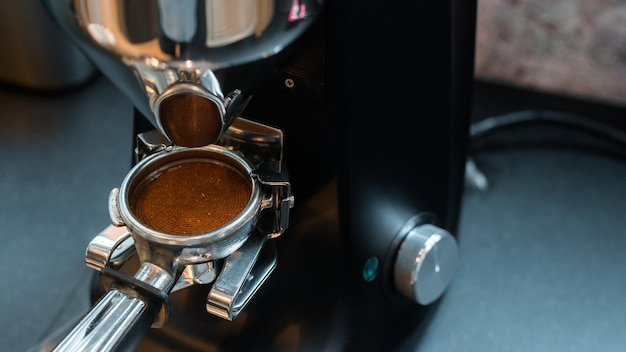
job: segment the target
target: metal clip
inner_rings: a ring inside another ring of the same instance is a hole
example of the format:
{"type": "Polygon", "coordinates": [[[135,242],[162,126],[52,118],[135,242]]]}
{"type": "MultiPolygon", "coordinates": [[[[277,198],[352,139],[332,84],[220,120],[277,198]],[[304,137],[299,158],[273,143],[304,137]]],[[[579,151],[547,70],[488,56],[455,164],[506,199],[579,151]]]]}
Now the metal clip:
{"type": "Polygon", "coordinates": [[[275,248],[271,246],[264,246],[268,237],[255,231],[241,248],[225,259],[223,269],[213,285],[207,297],[206,310],[210,313],[231,321],[242,311],[251,298],[275,268],[277,262],[275,248]]]}
{"type": "Polygon", "coordinates": [[[209,284],[214,281],[216,277],[215,263],[212,261],[204,263],[186,265],[180,277],[174,286],[171,292],[175,292],[181,290],[190,286],[195,285],[209,284]]]}
{"type": "Polygon", "coordinates": [[[252,164],[257,165],[266,160],[278,161],[280,167],[283,157],[283,150],[284,138],[282,130],[273,127],[240,117],[238,117],[232,123],[222,136],[219,142],[220,145],[239,152],[244,155],[252,164]]]}
{"type": "Polygon", "coordinates": [[[165,136],[162,133],[155,129],[140,134],[136,136],[135,163],[137,163],[143,159],[147,156],[166,149],[172,147],[173,143],[165,136]]]}
{"type": "Polygon", "coordinates": [[[260,183],[267,189],[266,193],[271,196],[267,198],[263,207],[267,209],[262,216],[263,218],[259,220],[259,228],[261,232],[267,233],[267,237],[271,239],[276,238],[283,234],[288,226],[290,209],[294,207],[295,200],[292,193],[288,175],[285,167],[280,167],[280,172],[276,172],[275,162],[264,162],[255,170],[255,174],[260,183]]]}
{"type": "Polygon", "coordinates": [[[120,266],[135,253],[134,241],[130,234],[125,226],[116,226],[110,225],[91,240],[87,247],[85,261],[87,266],[99,271],[106,267],[115,267],[120,266]]]}

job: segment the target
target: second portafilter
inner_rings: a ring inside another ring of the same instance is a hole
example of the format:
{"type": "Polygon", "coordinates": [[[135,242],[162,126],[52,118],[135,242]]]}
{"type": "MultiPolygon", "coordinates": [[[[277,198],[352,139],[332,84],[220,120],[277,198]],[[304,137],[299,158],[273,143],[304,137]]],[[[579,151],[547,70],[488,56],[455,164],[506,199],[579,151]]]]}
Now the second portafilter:
{"type": "Polygon", "coordinates": [[[78,0],[45,0],[45,4],[54,19],[78,44],[108,78],[131,99],[135,108],[176,145],[189,147],[202,146],[217,142],[222,134],[245,107],[255,91],[263,84],[288,52],[289,46],[306,32],[320,15],[323,7],[321,0],[202,0],[102,1],[78,0]]]}

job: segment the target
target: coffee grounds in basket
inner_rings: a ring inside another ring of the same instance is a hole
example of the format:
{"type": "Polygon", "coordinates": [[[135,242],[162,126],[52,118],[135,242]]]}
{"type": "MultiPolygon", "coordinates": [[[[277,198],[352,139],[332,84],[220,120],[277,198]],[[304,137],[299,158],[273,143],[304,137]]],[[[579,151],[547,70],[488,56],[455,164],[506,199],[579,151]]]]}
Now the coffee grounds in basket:
{"type": "Polygon", "coordinates": [[[132,213],[142,223],[148,227],[161,232],[176,235],[186,235],[204,233],[226,224],[240,214],[250,200],[251,192],[250,180],[245,178],[239,171],[228,165],[217,161],[210,160],[189,162],[177,165],[167,170],[153,179],[143,182],[131,196],[130,205],[132,213]]]}

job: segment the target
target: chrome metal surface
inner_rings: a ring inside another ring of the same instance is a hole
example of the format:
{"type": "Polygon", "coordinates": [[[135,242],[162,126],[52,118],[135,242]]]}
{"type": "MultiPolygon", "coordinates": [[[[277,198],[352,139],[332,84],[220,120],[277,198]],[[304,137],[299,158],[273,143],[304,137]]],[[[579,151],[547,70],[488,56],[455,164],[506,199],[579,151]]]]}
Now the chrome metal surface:
{"type": "Polygon", "coordinates": [[[165,292],[169,292],[174,284],[174,280],[176,276],[173,276],[164,268],[149,262],[143,262],[138,270],[135,275],[135,278],[149,285],[154,288],[165,292]]]}
{"type": "Polygon", "coordinates": [[[183,271],[179,279],[172,290],[172,293],[194,285],[199,285],[210,284],[215,280],[217,273],[215,262],[211,261],[204,263],[187,265],[183,271]]]}
{"type": "Polygon", "coordinates": [[[133,343],[123,342],[128,338],[139,341],[132,334],[135,334],[134,327],[147,319],[147,326],[151,323],[152,318],[146,302],[139,298],[129,296],[115,289],[107,292],[92,308],[88,313],[52,351],[57,352],[96,352],[119,351],[132,351],[134,347],[133,343]]]}
{"type": "MultiPolygon", "coordinates": [[[[295,199],[291,191],[291,186],[288,179],[284,173],[276,173],[270,170],[264,171],[261,167],[257,172],[258,179],[262,185],[269,189],[268,194],[272,194],[272,198],[265,198],[266,207],[273,209],[273,218],[270,223],[270,227],[264,228],[264,232],[267,233],[269,238],[276,238],[283,234],[287,228],[289,223],[289,219],[290,209],[294,207],[295,199]]],[[[272,163],[269,167],[276,165],[276,163],[272,163]]],[[[263,163],[261,166],[265,166],[263,163]]]]}
{"type": "Polygon", "coordinates": [[[169,148],[173,147],[172,142],[167,139],[162,133],[155,129],[140,134],[136,136],[136,145],[134,153],[135,157],[134,162],[135,164],[142,160],[147,156],[163,150],[169,148]]]}
{"type": "Polygon", "coordinates": [[[172,2],[164,0],[135,2],[74,0],[53,0],[45,2],[52,16],[61,26],[85,51],[108,77],[133,100],[135,105],[161,132],[178,145],[193,147],[215,143],[232,121],[245,107],[255,90],[267,79],[287,48],[315,22],[323,7],[322,0],[189,0],[172,2]],[[207,100],[177,101],[175,105],[176,114],[162,109],[162,103],[179,94],[200,97],[207,100]]]}
{"type": "Polygon", "coordinates": [[[170,267],[174,263],[178,266],[201,263],[226,257],[240,247],[250,234],[262,209],[261,205],[263,196],[256,180],[252,177],[253,167],[243,157],[238,154],[219,146],[214,145],[200,148],[175,148],[151,155],[147,157],[133,167],[120,186],[118,205],[119,212],[124,223],[132,234],[139,257],[142,262],[162,263],[164,267],[170,267]],[[247,205],[237,217],[225,225],[204,233],[181,236],[161,232],[150,228],[139,221],[135,218],[130,208],[129,202],[131,190],[136,184],[156,170],[164,168],[171,164],[189,159],[203,159],[220,160],[238,170],[243,174],[250,176],[251,195],[247,205]]]}
{"type": "Polygon", "coordinates": [[[132,255],[135,253],[133,240],[129,231],[123,226],[118,226],[110,225],[90,241],[86,250],[85,262],[87,266],[99,271],[106,267],[114,267],[120,265],[132,255]]]}
{"type": "MultiPolygon", "coordinates": [[[[271,127],[267,125],[240,117],[235,119],[227,131],[221,137],[219,144],[228,148],[236,150],[244,154],[254,165],[258,165],[264,161],[276,161],[281,166],[283,159],[284,134],[281,129],[271,127]]],[[[276,171],[280,172],[280,168],[276,171]]]]}
{"type": "MultiPolygon", "coordinates": [[[[122,286],[110,289],[69,332],[54,349],[55,352],[112,351],[132,351],[147,329],[151,327],[160,328],[166,323],[169,313],[163,305],[158,307],[150,303],[147,297],[130,287],[122,286]]],[[[135,274],[135,279],[167,294],[173,286],[174,278],[169,271],[151,263],[143,262],[135,274]]]]}
{"type": "Polygon", "coordinates": [[[119,188],[114,188],[109,192],[108,205],[108,209],[109,215],[112,225],[120,227],[124,226],[124,221],[121,216],[118,205],[119,201],[119,188]]]}
{"type": "Polygon", "coordinates": [[[436,226],[429,224],[423,224],[414,228],[408,233],[398,249],[397,257],[394,268],[394,277],[396,288],[404,295],[422,305],[430,304],[439,298],[445,291],[453,279],[456,268],[458,253],[458,248],[455,238],[448,232],[436,226]]]}
{"type": "Polygon", "coordinates": [[[235,319],[276,266],[276,256],[274,251],[269,260],[258,260],[268,237],[263,234],[256,233],[237,251],[229,256],[224,262],[224,267],[219,276],[213,285],[207,297],[206,308],[208,312],[228,320],[235,319]]]}

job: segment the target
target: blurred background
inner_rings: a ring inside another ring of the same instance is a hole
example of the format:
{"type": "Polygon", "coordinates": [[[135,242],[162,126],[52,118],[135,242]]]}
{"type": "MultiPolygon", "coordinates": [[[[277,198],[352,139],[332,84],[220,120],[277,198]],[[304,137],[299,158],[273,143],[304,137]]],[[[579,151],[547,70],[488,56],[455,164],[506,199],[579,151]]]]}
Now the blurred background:
{"type": "MultiPolygon", "coordinates": [[[[459,234],[461,257],[457,276],[425,331],[406,343],[406,351],[578,351],[582,350],[623,351],[626,344],[626,311],[624,273],[626,269],[626,154],[626,4],[614,0],[579,1],[557,0],[478,0],[471,140],[467,177],[459,234]]],[[[106,201],[110,190],[120,184],[131,165],[132,131],[132,106],[53,25],[36,0],[0,4],[0,31],[5,33],[0,59],[0,266],[0,342],[4,351],[23,351],[88,308],[91,271],[84,264],[84,250],[91,239],[109,223],[106,201]],[[20,16],[15,13],[29,13],[28,23],[20,16]]]]}

